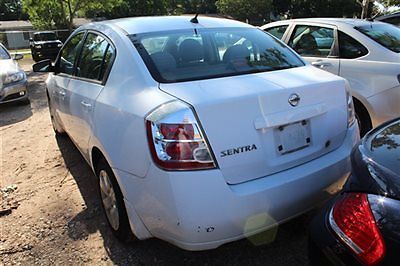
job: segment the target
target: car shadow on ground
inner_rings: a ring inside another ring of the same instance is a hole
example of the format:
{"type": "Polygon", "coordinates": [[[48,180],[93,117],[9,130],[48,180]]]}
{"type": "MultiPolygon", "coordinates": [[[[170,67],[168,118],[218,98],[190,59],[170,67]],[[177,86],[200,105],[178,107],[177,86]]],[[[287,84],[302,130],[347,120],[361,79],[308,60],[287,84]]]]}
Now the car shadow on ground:
{"type": "Polygon", "coordinates": [[[57,136],[57,142],[67,168],[75,180],[87,207],[69,221],[68,226],[68,234],[71,239],[76,240],[88,239],[89,235],[99,231],[103,239],[104,247],[110,257],[104,260],[111,260],[113,264],[122,265],[135,264],[153,265],[157,264],[178,265],[184,264],[207,265],[240,265],[244,264],[259,265],[307,265],[307,240],[305,223],[309,216],[303,216],[289,222],[272,231],[258,235],[250,240],[246,239],[227,244],[213,250],[198,252],[191,252],[182,250],[163,241],[156,239],[152,239],[124,244],[118,241],[109,230],[105,215],[102,210],[97,184],[97,179],[85,161],[68,136],[57,136]]]}
{"type": "Polygon", "coordinates": [[[44,81],[43,74],[40,74],[32,72],[27,72],[28,80],[28,95],[30,100],[30,104],[26,104],[19,102],[15,102],[5,103],[0,105],[0,127],[6,126],[26,120],[32,116],[32,110],[39,111],[42,109],[47,107],[47,99],[45,95],[45,86],[44,81]]]}

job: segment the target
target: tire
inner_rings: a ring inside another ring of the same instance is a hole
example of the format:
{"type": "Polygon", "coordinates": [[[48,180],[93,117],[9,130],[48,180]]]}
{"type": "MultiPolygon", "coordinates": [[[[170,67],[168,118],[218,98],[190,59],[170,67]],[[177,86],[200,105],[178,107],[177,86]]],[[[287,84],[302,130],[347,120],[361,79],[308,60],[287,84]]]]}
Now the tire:
{"type": "Polygon", "coordinates": [[[368,132],[372,129],[372,123],[369,115],[367,109],[363,106],[361,102],[360,102],[356,99],[354,99],[355,113],[358,123],[360,131],[360,136],[362,137],[368,132]]]}
{"type": "Polygon", "coordinates": [[[39,60],[39,59],[35,53],[33,52],[31,52],[33,61],[36,62],[40,61],[39,60]]]}
{"type": "Polygon", "coordinates": [[[112,170],[106,161],[102,158],[98,163],[96,169],[96,174],[98,178],[98,184],[99,194],[101,202],[102,207],[108,222],[110,228],[113,233],[120,241],[125,242],[130,242],[136,239],[131,230],[127,213],[123,198],[123,195],[117,182],[112,170]]]}

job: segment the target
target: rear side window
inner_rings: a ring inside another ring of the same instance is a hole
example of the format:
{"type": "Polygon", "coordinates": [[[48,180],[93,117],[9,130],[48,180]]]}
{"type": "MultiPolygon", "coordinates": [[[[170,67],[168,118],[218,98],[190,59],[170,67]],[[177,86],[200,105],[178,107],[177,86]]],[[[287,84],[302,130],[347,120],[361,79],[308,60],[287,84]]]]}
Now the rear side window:
{"type": "Polygon", "coordinates": [[[88,33],[88,34],[83,45],[81,54],[78,65],[77,64],[76,76],[85,78],[93,80],[102,81],[104,77],[106,70],[110,64],[112,59],[115,52],[113,46],[103,37],[97,34],[93,33],[88,33]]]}
{"type": "Polygon", "coordinates": [[[66,43],[61,51],[60,56],[61,54],[59,61],[59,71],[60,73],[64,73],[70,75],[72,75],[74,70],[74,64],[78,54],[79,48],[80,50],[82,40],[84,36],[84,32],[80,32],[74,36],[66,43]]]}
{"type": "Polygon", "coordinates": [[[400,54],[400,28],[397,27],[390,24],[384,23],[370,23],[369,25],[361,26],[354,28],[356,29],[378,43],[392,51],[400,54]]]}
{"type": "Polygon", "coordinates": [[[367,54],[368,54],[368,50],[363,45],[353,38],[346,34],[340,31],[339,32],[339,48],[340,58],[347,59],[353,59],[361,57],[367,54]]]}
{"type": "Polygon", "coordinates": [[[327,57],[331,54],[333,45],[335,40],[334,33],[334,29],[330,28],[321,27],[315,26],[310,26],[300,25],[296,26],[295,30],[288,44],[302,56],[317,57],[327,57]]]}
{"type": "Polygon", "coordinates": [[[278,38],[278,39],[282,39],[282,38],[288,27],[288,25],[281,25],[283,26],[272,27],[274,28],[265,29],[265,31],[278,38]]]}

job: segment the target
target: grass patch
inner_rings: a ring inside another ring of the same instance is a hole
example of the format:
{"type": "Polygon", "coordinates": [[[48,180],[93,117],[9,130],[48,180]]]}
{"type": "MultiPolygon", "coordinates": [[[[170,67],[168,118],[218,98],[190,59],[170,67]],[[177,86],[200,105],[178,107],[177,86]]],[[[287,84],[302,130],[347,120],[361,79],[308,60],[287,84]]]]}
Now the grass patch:
{"type": "Polygon", "coordinates": [[[22,54],[29,53],[30,55],[31,51],[28,47],[27,49],[20,49],[12,50],[8,50],[11,54],[20,53],[24,53],[22,54]]]}

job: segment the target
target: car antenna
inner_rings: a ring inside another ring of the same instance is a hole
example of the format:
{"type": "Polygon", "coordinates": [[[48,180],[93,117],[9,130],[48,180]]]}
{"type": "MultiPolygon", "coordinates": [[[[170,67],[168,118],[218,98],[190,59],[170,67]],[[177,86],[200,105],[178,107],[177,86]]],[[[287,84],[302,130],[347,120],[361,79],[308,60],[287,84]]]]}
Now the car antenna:
{"type": "Polygon", "coordinates": [[[198,24],[199,22],[197,18],[199,14],[200,13],[196,13],[195,16],[196,17],[193,17],[190,21],[191,23],[195,23],[198,24]]]}

